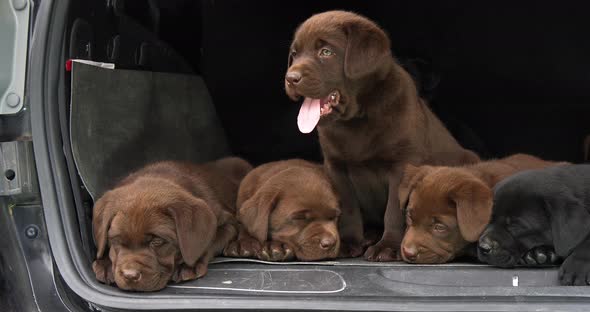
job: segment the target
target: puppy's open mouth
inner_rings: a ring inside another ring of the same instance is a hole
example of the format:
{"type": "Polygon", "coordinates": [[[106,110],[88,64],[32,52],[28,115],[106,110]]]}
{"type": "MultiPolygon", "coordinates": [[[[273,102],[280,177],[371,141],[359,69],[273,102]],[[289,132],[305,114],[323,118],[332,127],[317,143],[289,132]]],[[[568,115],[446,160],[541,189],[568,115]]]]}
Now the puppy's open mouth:
{"type": "Polygon", "coordinates": [[[330,114],[335,106],[339,104],[340,98],[340,92],[334,89],[329,95],[324,98],[320,99],[305,98],[300,109],[297,121],[299,129],[302,133],[310,133],[317,125],[321,117],[330,114]]]}

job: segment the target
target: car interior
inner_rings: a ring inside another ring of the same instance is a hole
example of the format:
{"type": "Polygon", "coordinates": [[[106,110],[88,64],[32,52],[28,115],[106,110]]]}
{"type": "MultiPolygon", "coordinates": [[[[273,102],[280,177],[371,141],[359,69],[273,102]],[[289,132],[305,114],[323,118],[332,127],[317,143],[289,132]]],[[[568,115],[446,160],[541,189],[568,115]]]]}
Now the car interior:
{"type": "Polygon", "coordinates": [[[548,1],[481,4],[470,1],[344,1],[301,2],[213,0],[118,0],[94,1],[68,1],[62,45],[53,59],[59,64],[56,101],[53,107],[55,136],[60,144],[59,166],[52,168],[60,182],[55,187],[61,198],[53,213],[47,215],[49,231],[53,225],[64,229],[50,238],[60,277],[57,281],[75,301],[78,296],[105,308],[128,309],[180,309],[220,304],[279,309],[289,303],[303,309],[386,309],[397,305],[402,308],[417,302],[433,305],[463,300],[473,303],[486,298],[504,308],[517,301],[555,304],[551,299],[559,296],[575,302],[590,299],[590,288],[558,286],[556,267],[501,269],[464,259],[441,265],[367,262],[361,258],[318,262],[274,263],[241,259],[217,258],[204,278],[170,286],[154,294],[127,292],[97,282],[90,267],[96,252],[92,236],[92,207],[96,197],[134,169],[152,160],[171,159],[205,161],[226,155],[237,155],[256,165],[290,158],[323,161],[316,131],[306,135],[298,132],[296,118],[300,106],[285,95],[284,80],[290,43],[297,26],[313,14],[334,9],[350,10],[376,21],[389,35],[396,60],[412,74],[422,97],[460,143],[488,160],[516,153],[528,153],[544,159],[584,163],[584,140],[590,133],[590,63],[585,60],[590,51],[588,3],[560,4],[548,1]],[[65,67],[71,58],[115,64],[115,70],[76,62],[72,68],[65,67]]]}

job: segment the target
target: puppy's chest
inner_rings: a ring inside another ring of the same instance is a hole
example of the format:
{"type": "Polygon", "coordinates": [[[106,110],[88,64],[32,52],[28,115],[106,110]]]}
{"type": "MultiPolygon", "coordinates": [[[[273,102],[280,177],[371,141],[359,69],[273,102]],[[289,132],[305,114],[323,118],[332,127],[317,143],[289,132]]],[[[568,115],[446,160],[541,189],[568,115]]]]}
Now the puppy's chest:
{"type": "Polygon", "coordinates": [[[387,204],[389,183],[389,171],[385,166],[364,164],[352,164],[347,167],[347,177],[362,210],[366,220],[374,223],[378,223],[382,222],[383,212],[387,204]]]}
{"type": "Polygon", "coordinates": [[[319,134],[320,144],[325,157],[342,162],[353,163],[359,163],[375,161],[383,161],[392,162],[401,157],[405,150],[405,143],[395,139],[391,132],[383,129],[379,130],[373,129],[368,129],[366,126],[349,128],[345,127],[337,129],[321,130],[319,134]]]}

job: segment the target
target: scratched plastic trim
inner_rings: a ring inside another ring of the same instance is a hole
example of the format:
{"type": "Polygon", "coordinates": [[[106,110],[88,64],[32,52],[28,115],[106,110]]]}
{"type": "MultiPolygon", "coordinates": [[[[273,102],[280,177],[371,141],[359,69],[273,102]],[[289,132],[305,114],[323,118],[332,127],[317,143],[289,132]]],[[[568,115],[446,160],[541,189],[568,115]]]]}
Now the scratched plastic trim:
{"type": "MultiPolygon", "coordinates": [[[[306,272],[326,272],[338,277],[341,283],[340,289],[328,290],[307,291],[301,290],[270,290],[247,288],[223,287],[203,286],[181,285],[169,285],[168,288],[189,289],[218,290],[242,292],[270,293],[293,294],[332,294],[341,292],[346,289],[347,285],[341,274],[330,270],[314,269],[315,270],[303,269],[265,269],[264,272],[299,272],[297,273],[306,272]]],[[[251,272],[251,269],[211,269],[208,271],[219,271],[223,272],[234,271],[244,271],[251,272]]]]}

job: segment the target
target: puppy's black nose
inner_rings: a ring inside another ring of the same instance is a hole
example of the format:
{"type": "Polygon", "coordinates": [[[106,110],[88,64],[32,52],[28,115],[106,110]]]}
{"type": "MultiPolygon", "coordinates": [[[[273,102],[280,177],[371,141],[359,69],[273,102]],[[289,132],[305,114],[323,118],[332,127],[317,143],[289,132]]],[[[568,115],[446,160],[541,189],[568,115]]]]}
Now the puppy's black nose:
{"type": "Polygon", "coordinates": [[[489,254],[492,250],[494,246],[494,241],[490,239],[487,237],[483,237],[480,241],[478,245],[478,250],[479,248],[480,253],[485,255],[489,254]]]}
{"type": "Polygon", "coordinates": [[[479,249],[482,254],[489,254],[492,249],[491,245],[484,243],[479,245],[479,249]]]}
{"type": "Polygon", "coordinates": [[[297,85],[301,80],[302,77],[300,72],[294,71],[289,71],[286,75],[285,79],[286,79],[289,84],[297,85]]]}
{"type": "Polygon", "coordinates": [[[128,280],[129,281],[137,282],[138,281],[141,279],[141,273],[139,270],[131,269],[123,269],[122,271],[124,278],[128,280]]]}

